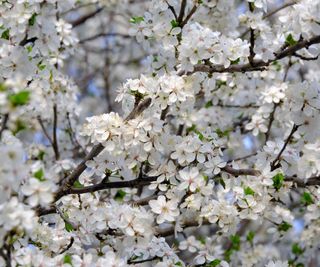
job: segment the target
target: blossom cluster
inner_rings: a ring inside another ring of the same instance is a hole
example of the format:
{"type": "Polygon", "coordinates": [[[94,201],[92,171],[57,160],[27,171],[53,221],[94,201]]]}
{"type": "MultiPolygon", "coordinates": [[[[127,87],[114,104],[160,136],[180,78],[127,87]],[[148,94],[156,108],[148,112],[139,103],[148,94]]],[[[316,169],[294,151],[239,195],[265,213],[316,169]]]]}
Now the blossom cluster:
{"type": "Polygon", "coordinates": [[[223,1],[215,0],[155,0],[149,1],[59,0],[0,0],[0,215],[0,266],[120,266],[222,266],[300,267],[319,264],[320,204],[320,73],[318,56],[320,52],[320,1],[303,0],[282,4],[272,0],[223,1]]]}

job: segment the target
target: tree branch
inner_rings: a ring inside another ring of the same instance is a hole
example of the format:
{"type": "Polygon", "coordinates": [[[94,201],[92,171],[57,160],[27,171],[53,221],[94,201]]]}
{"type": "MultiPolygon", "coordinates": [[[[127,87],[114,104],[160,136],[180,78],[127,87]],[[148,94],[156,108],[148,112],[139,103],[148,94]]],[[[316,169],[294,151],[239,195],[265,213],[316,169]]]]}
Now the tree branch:
{"type": "MultiPolygon", "coordinates": [[[[283,4],[283,5],[277,8],[263,16],[263,19],[265,19],[272,16],[277,13],[283,9],[284,9],[293,5],[296,4],[296,1],[291,2],[286,4],[283,4]]],[[[243,33],[242,33],[240,37],[241,39],[245,37],[250,31],[250,29],[248,29],[243,33]]]]}
{"type": "Polygon", "coordinates": [[[98,184],[85,187],[81,188],[71,188],[65,191],[63,195],[74,194],[78,194],[91,193],[107,189],[118,188],[133,188],[141,186],[148,185],[152,182],[156,181],[158,177],[149,177],[147,176],[142,179],[138,178],[133,180],[125,181],[120,181],[104,183],[103,182],[98,184]]]}
{"type": "Polygon", "coordinates": [[[57,121],[58,123],[57,107],[55,103],[53,106],[53,138],[52,142],[53,141],[52,145],[55,153],[55,157],[57,161],[60,157],[59,148],[58,148],[57,131],[57,121]]]}
{"type": "Polygon", "coordinates": [[[181,24],[183,20],[186,7],[187,0],[182,0],[180,10],[179,15],[177,19],[177,21],[179,25],[181,24]]]}
{"type": "Polygon", "coordinates": [[[181,22],[180,27],[183,28],[188,22],[196,11],[198,7],[198,5],[194,5],[191,10],[190,12],[185,19],[181,22]]]}
{"type": "Polygon", "coordinates": [[[9,118],[9,114],[4,114],[1,122],[0,133],[0,139],[1,141],[2,134],[5,129],[6,129],[9,118]]]}
{"type": "MultiPolygon", "coordinates": [[[[55,197],[55,201],[56,201],[66,194],[70,189],[78,178],[84,171],[87,168],[86,163],[89,160],[91,160],[99,154],[104,148],[102,144],[96,144],[89,153],[73,171],[66,178],[62,180],[62,184],[55,197]]],[[[124,121],[128,121],[135,118],[141,114],[144,110],[150,106],[151,102],[151,98],[147,98],[140,103],[136,105],[129,115],[127,117],[124,121]]]]}
{"type": "Polygon", "coordinates": [[[202,72],[215,73],[213,72],[222,73],[231,73],[240,72],[261,71],[266,70],[268,66],[272,63],[276,61],[292,55],[296,52],[304,48],[307,48],[312,45],[320,43],[320,35],[311,38],[310,40],[302,40],[294,45],[287,48],[283,50],[280,50],[274,53],[275,57],[274,59],[271,59],[266,62],[259,60],[253,60],[252,64],[249,63],[236,65],[232,65],[226,68],[222,65],[209,65],[201,64],[195,65],[194,70],[187,74],[191,74],[197,72],[202,72]]]}
{"type": "Polygon", "coordinates": [[[83,16],[72,22],[69,23],[74,27],[72,28],[74,28],[84,23],[89,19],[93,17],[97,14],[101,12],[104,8],[105,7],[101,7],[99,8],[94,11],[83,16]]]}
{"type": "Polygon", "coordinates": [[[272,171],[280,167],[281,167],[280,162],[280,158],[282,154],[286,148],[288,144],[293,136],[293,135],[297,130],[299,126],[294,124],[292,129],[283,146],[279,153],[275,159],[271,164],[271,171],[272,171]]]}

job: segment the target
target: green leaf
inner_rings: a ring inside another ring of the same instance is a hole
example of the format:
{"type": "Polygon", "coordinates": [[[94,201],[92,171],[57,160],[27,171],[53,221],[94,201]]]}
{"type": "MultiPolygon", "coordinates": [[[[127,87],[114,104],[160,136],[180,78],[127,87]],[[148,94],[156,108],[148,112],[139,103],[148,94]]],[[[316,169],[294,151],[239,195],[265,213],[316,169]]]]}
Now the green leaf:
{"type": "Polygon", "coordinates": [[[208,108],[213,106],[213,104],[211,100],[209,101],[205,104],[205,108],[208,108]]]}
{"type": "Polygon", "coordinates": [[[310,205],[314,203],[313,199],[310,193],[306,192],[304,192],[301,197],[301,203],[306,206],[310,205]]]}
{"type": "Polygon", "coordinates": [[[71,255],[67,254],[66,254],[63,259],[63,261],[65,264],[69,264],[72,265],[72,259],[71,255]]]}
{"type": "Polygon", "coordinates": [[[45,151],[41,150],[37,156],[38,159],[43,160],[44,159],[45,151]]]}
{"type": "Polygon", "coordinates": [[[179,261],[180,262],[176,262],[175,265],[176,266],[183,266],[183,264],[179,261]]]}
{"type": "Polygon", "coordinates": [[[298,243],[294,243],[292,246],[292,253],[296,255],[300,255],[303,254],[304,250],[300,247],[298,243]]]}
{"type": "Polygon", "coordinates": [[[13,134],[15,135],[21,131],[25,130],[27,127],[27,126],[22,120],[18,119],[15,123],[15,129],[13,130],[13,134]]]}
{"type": "Polygon", "coordinates": [[[296,44],[297,42],[298,41],[294,40],[292,34],[289,34],[286,38],[286,39],[285,43],[290,46],[292,46],[296,44]]]}
{"type": "Polygon", "coordinates": [[[172,28],[179,27],[179,23],[175,20],[171,20],[171,23],[170,21],[172,28]]]}
{"type": "Polygon", "coordinates": [[[246,237],[246,240],[252,245],[253,244],[253,240],[255,235],[255,233],[251,231],[249,231],[246,237]]]}
{"type": "Polygon", "coordinates": [[[2,92],[6,91],[7,88],[6,87],[3,83],[0,83],[0,92],[2,92]]]}
{"type": "Polygon", "coordinates": [[[124,197],[126,196],[126,192],[120,189],[120,191],[119,189],[114,197],[115,200],[119,201],[123,201],[124,197]]]}
{"type": "Polygon", "coordinates": [[[240,236],[238,235],[232,235],[230,238],[231,246],[227,251],[226,249],[224,256],[225,254],[225,258],[228,262],[229,260],[230,262],[231,256],[232,255],[234,251],[239,251],[240,249],[240,236]]]}
{"type": "Polygon", "coordinates": [[[281,190],[280,189],[283,185],[284,179],[284,175],[281,173],[276,174],[272,179],[273,181],[273,186],[276,190],[277,191],[281,190]]]}
{"type": "Polygon", "coordinates": [[[66,231],[70,232],[74,230],[73,226],[68,222],[65,221],[65,227],[66,231]]]}
{"type": "Polygon", "coordinates": [[[37,15],[35,12],[31,17],[28,22],[29,26],[33,26],[35,23],[37,15]]]}
{"type": "Polygon", "coordinates": [[[14,107],[24,105],[28,103],[30,96],[30,92],[26,90],[23,90],[18,93],[9,95],[8,98],[10,102],[14,107]]]}
{"type": "Polygon", "coordinates": [[[46,65],[45,65],[40,62],[39,62],[37,66],[40,71],[41,69],[41,71],[45,69],[46,67],[46,65]]]}
{"type": "Polygon", "coordinates": [[[85,186],[82,184],[77,180],[76,180],[73,185],[74,188],[82,188],[85,186]]]}
{"type": "Polygon", "coordinates": [[[26,48],[29,54],[31,51],[32,51],[33,47],[34,46],[30,45],[26,47],[26,48]]]}
{"type": "Polygon", "coordinates": [[[250,187],[246,187],[245,189],[244,187],[244,191],[245,195],[254,195],[255,194],[254,189],[253,191],[250,187]]]}
{"type": "Polygon", "coordinates": [[[136,17],[132,17],[130,20],[130,23],[137,24],[143,21],[144,21],[144,17],[138,16],[134,16],[136,17]]]}
{"type": "Polygon", "coordinates": [[[203,135],[200,131],[196,129],[196,125],[192,125],[191,127],[187,128],[187,133],[193,132],[197,134],[200,140],[203,141],[205,139],[203,135]]]}
{"type": "Polygon", "coordinates": [[[9,40],[10,36],[10,31],[11,30],[7,29],[6,30],[2,32],[1,37],[2,39],[9,40]]]}
{"type": "Polygon", "coordinates": [[[36,178],[40,181],[45,181],[44,174],[44,172],[42,168],[40,169],[33,174],[35,178],[36,178]]]}
{"type": "Polygon", "coordinates": [[[223,187],[225,190],[226,186],[225,181],[224,181],[222,177],[221,179],[220,177],[219,182],[223,187]]]}
{"type": "Polygon", "coordinates": [[[281,68],[281,64],[277,61],[275,61],[270,65],[272,65],[276,67],[276,71],[280,71],[282,67],[281,68]]]}
{"type": "Polygon", "coordinates": [[[233,61],[231,61],[231,65],[235,65],[239,63],[240,62],[240,58],[237,59],[233,61]]]}
{"type": "Polygon", "coordinates": [[[240,251],[240,236],[236,234],[237,235],[232,235],[230,238],[232,245],[232,247],[231,248],[238,251],[239,249],[240,251]]]}
{"type": "Polygon", "coordinates": [[[196,239],[203,245],[207,244],[206,243],[206,241],[205,237],[201,236],[196,239]]]}
{"type": "Polygon", "coordinates": [[[278,231],[280,231],[287,232],[291,227],[292,229],[292,225],[284,221],[283,223],[282,221],[282,223],[278,225],[278,231]]]}
{"type": "Polygon", "coordinates": [[[221,262],[221,260],[220,259],[216,259],[212,261],[206,266],[210,267],[214,267],[218,266],[221,262]]]}

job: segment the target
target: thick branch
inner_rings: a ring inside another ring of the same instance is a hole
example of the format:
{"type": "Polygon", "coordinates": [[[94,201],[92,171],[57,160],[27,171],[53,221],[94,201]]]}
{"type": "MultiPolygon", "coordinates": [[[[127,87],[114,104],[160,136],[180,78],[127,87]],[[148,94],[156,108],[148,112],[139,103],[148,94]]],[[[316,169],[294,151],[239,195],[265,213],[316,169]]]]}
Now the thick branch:
{"type": "MultiPolygon", "coordinates": [[[[298,187],[302,187],[320,185],[320,176],[316,176],[305,179],[303,178],[299,178],[295,176],[285,176],[285,181],[295,183],[298,187]]],[[[222,169],[222,171],[223,171],[230,174],[234,176],[244,175],[253,176],[260,176],[261,174],[262,173],[258,170],[252,169],[235,169],[227,165],[227,166],[222,169]]]]}
{"type": "MultiPolygon", "coordinates": [[[[57,192],[55,199],[55,201],[59,199],[67,193],[70,189],[78,178],[84,171],[87,168],[86,163],[87,161],[91,160],[99,154],[104,148],[102,144],[98,144],[94,146],[90,152],[81,162],[72,172],[72,173],[63,180],[62,183],[61,189],[57,192]]],[[[147,98],[137,105],[135,107],[127,117],[124,121],[128,121],[135,118],[141,114],[144,110],[150,106],[151,102],[151,98],[147,98]]]]}
{"type": "Polygon", "coordinates": [[[211,65],[199,64],[194,67],[194,71],[188,74],[196,72],[202,72],[215,73],[213,72],[224,73],[246,72],[253,71],[261,71],[265,70],[270,64],[276,61],[295,54],[298,51],[304,48],[307,48],[312,45],[320,43],[320,35],[314,37],[309,40],[303,40],[298,42],[298,43],[283,50],[280,49],[279,51],[274,53],[275,57],[274,59],[271,59],[266,62],[259,60],[253,60],[251,64],[249,63],[236,65],[232,65],[226,68],[222,65],[211,65]]]}
{"type": "Polygon", "coordinates": [[[148,185],[152,182],[156,181],[158,177],[145,177],[142,179],[138,178],[133,180],[127,181],[118,181],[114,182],[102,183],[81,188],[71,188],[67,190],[66,190],[64,195],[73,194],[79,194],[90,193],[107,189],[118,188],[133,188],[141,186],[148,185]]]}

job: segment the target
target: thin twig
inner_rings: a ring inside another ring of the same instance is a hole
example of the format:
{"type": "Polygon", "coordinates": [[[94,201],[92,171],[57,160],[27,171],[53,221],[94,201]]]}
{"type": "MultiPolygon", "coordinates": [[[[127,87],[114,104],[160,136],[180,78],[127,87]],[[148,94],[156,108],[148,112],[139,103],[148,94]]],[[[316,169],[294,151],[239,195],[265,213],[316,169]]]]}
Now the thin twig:
{"type": "Polygon", "coordinates": [[[61,254],[62,254],[68,251],[72,246],[74,242],[74,237],[71,237],[70,240],[69,244],[63,249],[58,253],[61,254]]]}
{"type": "MultiPolygon", "coordinates": [[[[250,52],[248,59],[250,64],[253,66],[254,62],[255,52],[254,53],[255,40],[255,36],[254,29],[252,28],[250,28],[250,45],[249,50],[250,50],[249,54],[250,52]]],[[[249,9],[252,13],[254,10],[254,4],[250,2],[248,3],[249,7],[249,9]]]]}
{"type": "Polygon", "coordinates": [[[274,104],[273,109],[271,113],[270,114],[268,126],[267,131],[265,135],[265,145],[269,139],[271,131],[272,125],[274,121],[275,115],[276,110],[279,104],[275,103],[274,104]]]}
{"type": "Polygon", "coordinates": [[[83,16],[72,22],[69,23],[74,27],[74,28],[84,23],[89,19],[93,17],[99,13],[105,8],[103,7],[101,7],[99,8],[94,11],[83,16]]]}
{"type": "Polygon", "coordinates": [[[185,19],[181,22],[180,27],[183,28],[188,22],[196,11],[198,7],[198,5],[194,5],[191,10],[190,12],[185,19]]]}
{"type": "Polygon", "coordinates": [[[47,131],[45,126],[44,125],[44,124],[40,116],[38,116],[37,119],[44,134],[48,140],[54,150],[54,148],[53,141],[51,137],[47,131]]]}
{"type": "Polygon", "coordinates": [[[1,141],[2,134],[5,129],[6,129],[9,118],[9,114],[4,114],[1,122],[0,133],[0,139],[1,141]]]}
{"type": "Polygon", "coordinates": [[[132,38],[132,36],[124,34],[116,33],[100,33],[93,35],[89,37],[83,39],[79,41],[80,44],[83,43],[94,40],[95,39],[102,37],[117,37],[128,38],[132,38]]]}
{"type": "Polygon", "coordinates": [[[53,106],[53,141],[53,148],[55,153],[55,157],[57,161],[60,157],[59,149],[58,145],[57,134],[57,126],[58,120],[57,107],[55,103],[53,106]]]}
{"type": "MultiPolygon", "coordinates": [[[[294,1],[289,3],[288,3],[281,6],[270,12],[263,16],[263,19],[265,19],[271,16],[272,16],[277,13],[283,9],[284,9],[293,5],[296,4],[296,1],[294,1]]],[[[248,29],[243,33],[242,33],[240,37],[241,39],[245,37],[250,31],[250,29],[248,29]]]]}
{"type": "Polygon", "coordinates": [[[279,161],[281,156],[285,150],[288,144],[293,136],[293,135],[297,130],[299,126],[295,124],[294,124],[291,131],[284,144],[274,161],[271,164],[271,169],[272,171],[280,167],[281,167],[280,163],[279,161]]]}

